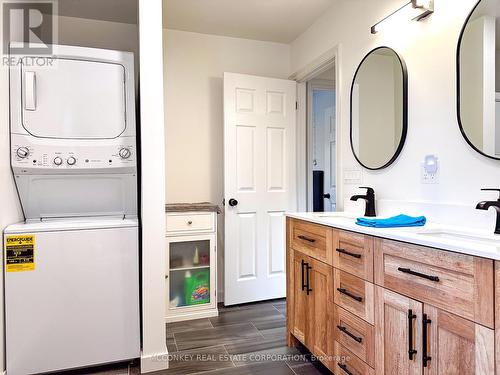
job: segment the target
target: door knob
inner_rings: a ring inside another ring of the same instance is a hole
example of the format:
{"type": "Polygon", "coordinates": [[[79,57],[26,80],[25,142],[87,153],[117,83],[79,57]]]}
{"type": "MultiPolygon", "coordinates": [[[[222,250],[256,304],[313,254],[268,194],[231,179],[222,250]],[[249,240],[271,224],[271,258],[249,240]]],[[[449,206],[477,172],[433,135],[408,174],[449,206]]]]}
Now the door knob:
{"type": "Polygon", "coordinates": [[[324,194],[323,193],[323,197],[326,199],[330,199],[331,195],[328,193],[324,194]]]}
{"type": "Polygon", "coordinates": [[[238,201],[236,199],[232,198],[231,198],[228,203],[229,203],[229,206],[233,207],[238,205],[238,201]]]}

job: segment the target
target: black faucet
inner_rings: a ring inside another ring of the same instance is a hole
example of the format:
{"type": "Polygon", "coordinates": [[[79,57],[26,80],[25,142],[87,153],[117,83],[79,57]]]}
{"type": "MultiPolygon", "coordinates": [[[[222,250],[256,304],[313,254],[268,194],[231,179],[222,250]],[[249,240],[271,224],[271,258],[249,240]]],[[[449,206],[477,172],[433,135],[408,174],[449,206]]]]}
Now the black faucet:
{"type": "Polygon", "coordinates": [[[367,189],[367,191],[366,195],[355,195],[350,198],[351,201],[356,201],[360,199],[361,199],[365,200],[366,204],[365,212],[364,216],[369,217],[375,217],[376,215],[375,202],[375,196],[374,189],[370,187],[359,187],[362,189],[367,189]]]}
{"type": "MultiPolygon", "coordinates": [[[[496,223],[495,234],[500,234],[500,198],[496,201],[483,201],[477,204],[476,209],[483,210],[488,210],[490,207],[494,207],[496,211],[497,215],[496,223]]],[[[490,189],[480,189],[483,191],[496,191],[500,193],[500,189],[494,189],[488,188],[490,189]]]]}

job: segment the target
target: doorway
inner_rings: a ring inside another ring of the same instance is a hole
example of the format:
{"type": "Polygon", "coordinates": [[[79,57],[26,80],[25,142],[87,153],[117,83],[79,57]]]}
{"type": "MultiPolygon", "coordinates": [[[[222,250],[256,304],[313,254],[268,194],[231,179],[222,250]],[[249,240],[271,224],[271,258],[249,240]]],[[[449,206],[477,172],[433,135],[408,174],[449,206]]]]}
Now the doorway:
{"type": "Polygon", "coordinates": [[[307,95],[307,166],[306,170],[308,183],[307,193],[308,197],[308,211],[321,212],[329,212],[336,211],[337,189],[337,176],[336,112],[336,102],[335,65],[333,63],[322,72],[308,80],[306,85],[307,95]]]}

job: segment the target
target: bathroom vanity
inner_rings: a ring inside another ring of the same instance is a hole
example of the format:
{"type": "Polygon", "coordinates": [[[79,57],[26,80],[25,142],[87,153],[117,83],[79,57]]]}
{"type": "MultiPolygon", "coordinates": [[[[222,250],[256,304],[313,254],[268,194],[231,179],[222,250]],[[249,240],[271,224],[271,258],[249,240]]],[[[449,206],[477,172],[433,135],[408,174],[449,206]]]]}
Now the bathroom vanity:
{"type": "Polygon", "coordinates": [[[494,236],[453,235],[452,230],[441,227],[377,229],[357,226],[354,219],[339,213],[328,214],[287,214],[287,326],[289,347],[302,343],[335,374],[495,374],[495,360],[500,375],[500,303],[495,304],[495,298],[500,298],[500,240],[494,236]]]}

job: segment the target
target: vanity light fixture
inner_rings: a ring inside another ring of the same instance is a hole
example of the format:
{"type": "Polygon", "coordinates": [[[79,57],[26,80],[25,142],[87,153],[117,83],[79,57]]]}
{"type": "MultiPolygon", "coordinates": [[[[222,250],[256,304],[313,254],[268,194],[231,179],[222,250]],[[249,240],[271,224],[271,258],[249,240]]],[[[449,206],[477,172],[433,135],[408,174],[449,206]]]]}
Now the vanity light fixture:
{"type": "Polygon", "coordinates": [[[419,21],[425,18],[434,12],[434,0],[412,0],[406,4],[389,15],[379,22],[372,26],[371,31],[372,34],[375,34],[392,25],[400,23],[410,19],[415,21],[419,21]]]}

